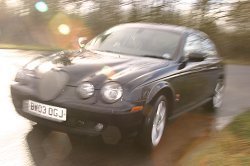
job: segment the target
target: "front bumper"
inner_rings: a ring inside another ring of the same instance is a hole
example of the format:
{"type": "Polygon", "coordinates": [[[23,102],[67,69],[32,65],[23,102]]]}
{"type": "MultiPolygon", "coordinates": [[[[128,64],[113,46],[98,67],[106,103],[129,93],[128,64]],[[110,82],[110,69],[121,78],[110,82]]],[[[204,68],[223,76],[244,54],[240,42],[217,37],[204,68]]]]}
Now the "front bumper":
{"type": "Polygon", "coordinates": [[[78,101],[73,102],[70,100],[65,100],[65,98],[60,99],[60,97],[56,99],[49,101],[42,101],[37,97],[26,87],[22,85],[18,84],[12,84],[11,87],[11,93],[13,102],[17,112],[22,116],[33,121],[38,123],[49,127],[53,129],[69,133],[89,135],[103,135],[106,129],[110,129],[110,127],[114,127],[118,129],[122,136],[132,133],[136,133],[140,128],[143,122],[144,118],[143,111],[133,112],[129,112],[133,105],[131,104],[123,104],[118,107],[105,106],[96,104],[85,104],[77,102],[78,101]],[[67,117],[66,121],[62,122],[57,122],[45,119],[28,113],[23,111],[23,100],[33,100],[41,103],[59,107],[67,108],[67,117]],[[98,130],[94,127],[99,123],[104,125],[103,130],[98,130]]]}

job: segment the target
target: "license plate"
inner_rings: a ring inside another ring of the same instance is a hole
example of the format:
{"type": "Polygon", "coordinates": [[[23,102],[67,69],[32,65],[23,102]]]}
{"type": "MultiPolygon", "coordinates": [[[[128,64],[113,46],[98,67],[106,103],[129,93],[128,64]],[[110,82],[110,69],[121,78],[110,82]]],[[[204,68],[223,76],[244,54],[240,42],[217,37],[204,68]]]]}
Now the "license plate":
{"type": "Polygon", "coordinates": [[[47,119],[55,121],[60,121],[58,122],[65,121],[66,121],[66,115],[67,111],[66,108],[63,108],[49,105],[45,104],[44,104],[30,100],[25,100],[23,104],[23,109],[24,111],[34,115],[37,116],[47,119]]]}

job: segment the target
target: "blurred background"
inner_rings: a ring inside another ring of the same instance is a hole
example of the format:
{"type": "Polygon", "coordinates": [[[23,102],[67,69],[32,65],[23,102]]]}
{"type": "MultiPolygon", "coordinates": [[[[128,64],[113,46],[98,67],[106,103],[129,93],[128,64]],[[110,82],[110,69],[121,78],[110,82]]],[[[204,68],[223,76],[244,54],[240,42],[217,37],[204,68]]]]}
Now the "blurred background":
{"type": "Polygon", "coordinates": [[[119,165],[152,166],[179,165],[189,166],[202,165],[236,165],[250,166],[250,101],[250,66],[244,65],[226,65],[226,84],[223,108],[218,112],[213,112],[200,108],[177,118],[170,123],[164,136],[161,148],[150,154],[145,154],[129,139],[116,146],[104,145],[101,139],[89,137],[76,137],[53,131],[47,131],[31,125],[29,121],[18,115],[14,110],[9,87],[19,68],[32,59],[48,52],[64,49],[78,49],[77,38],[83,36],[90,39],[110,27],[118,24],[130,22],[150,22],[180,25],[202,30],[208,34],[215,42],[221,54],[228,63],[250,64],[250,0],[70,0],[0,0],[0,79],[0,114],[0,165],[35,165],[40,166],[51,165],[55,166],[78,165],[104,165],[115,166],[119,165]],[[241,115],[226,128],[235,116],[248,110],[245,114],[241,115]],[[16,49],[1,49],[2,48],[18,48],[16,49]],[[217,134],[217,130],[223,131],[217,134]]]}
{"type": "Polygon", "coordinates": [[[0,48],[16,47],[30,48],[71,49],[77,48],[77,37],[84,36],[90,39],[110,27],[118,24],[130,22],[150,22],[180,25],[199,29],[207,33],[215,42],[221,54],[225,59],[232,60],[250,60],[250,49],[249,45],[250,41],[250,0],[0,0],[0,48]]]}

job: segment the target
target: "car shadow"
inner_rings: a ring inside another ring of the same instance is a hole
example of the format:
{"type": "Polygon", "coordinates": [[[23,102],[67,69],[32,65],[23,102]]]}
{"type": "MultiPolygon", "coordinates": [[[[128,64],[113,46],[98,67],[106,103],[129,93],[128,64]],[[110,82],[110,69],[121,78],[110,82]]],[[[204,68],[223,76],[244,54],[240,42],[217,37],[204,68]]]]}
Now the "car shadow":
{"type": "Polygon", "coordinates": [[[190,112],[186,113],[173,120],[168,123],[167,129],[163,136],[163,139],[158,148],[150,153],[146,152],[137,145],[133,138],[129,138],[124,140],[120,143],[116,145],[107,145],[102,142],[101,138],[97,137],[80,136],[70,135],[63,133],[48,130],[34,126],[32,130],[27,135],[26,140],[33,160],[35,165],[50,165],[57,166],[72,165],[76,166],[80,165],[93,166],[134,166],[148,166],[175,165],[178,161],[186,152],[194,141],[198,139],[203,139],[209,136],[214,127],[216,113],[201,108],[190,112]]]}

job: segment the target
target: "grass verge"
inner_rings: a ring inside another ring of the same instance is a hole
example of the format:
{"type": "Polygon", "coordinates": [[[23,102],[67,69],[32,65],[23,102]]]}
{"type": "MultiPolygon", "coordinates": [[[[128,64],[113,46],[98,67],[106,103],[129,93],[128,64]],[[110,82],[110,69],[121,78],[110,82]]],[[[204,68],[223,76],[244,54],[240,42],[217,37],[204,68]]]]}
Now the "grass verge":
{"type": "Polygon", "coordinates": [[[215,134],[212,138],[197,146],[190,152],[183,157],[180,162],[180,165],[191,166],[232,166],[250,166],[250,110],[236,117],[234,121],[231,124],[221,131],[215,134]]]}

